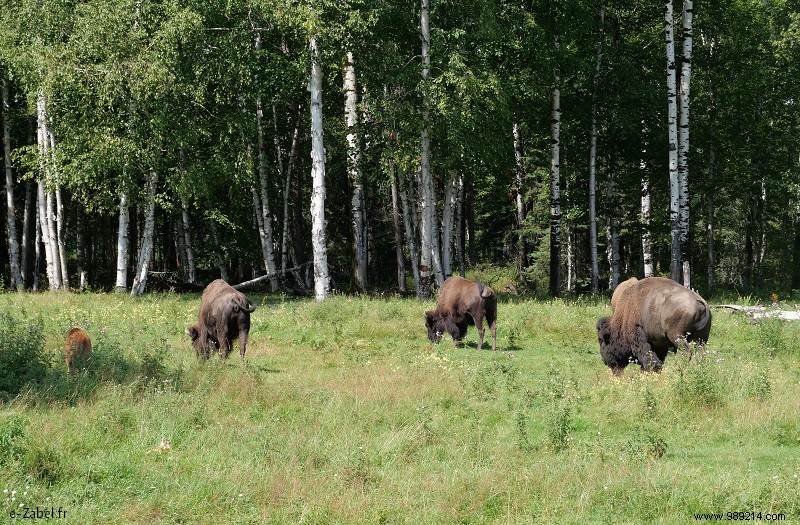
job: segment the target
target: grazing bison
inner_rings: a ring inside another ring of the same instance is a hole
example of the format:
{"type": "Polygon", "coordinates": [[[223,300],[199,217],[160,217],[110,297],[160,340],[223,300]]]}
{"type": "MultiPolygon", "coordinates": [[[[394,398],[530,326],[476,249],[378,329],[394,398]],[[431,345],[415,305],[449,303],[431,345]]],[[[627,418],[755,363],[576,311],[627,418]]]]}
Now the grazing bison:
{"type": "Polygon", "coordinates": [[[497,304],[496,297],[492,289],[479,282],[474,282],[458,276],[452,276],[445,281],[440,291],[436,310],[425,312],[428,337],[431,342],[438,343],[445,332],[450,333],[456,345],[460,345],[469,325],[476,325],[479,334],[478,343],[478,350],[482,348],[484,337],[483,321],[485,317],[489,325],[492,338],[492,350],[496,350],[496,324],[497,304]]]}
{"type": "Polygon", "coordinates": [[[67,372],[71,374],[73,365],[75,365],[79,368],[85,368],[91,356],[92,350],[91,341],[87,332],[82,329],[77,327],[73,327],[68,331],[64,345],[64,349],[67,372]]]}
{"type": "Polygon", "coordinates": [[[697,342],[703,344],[707,341],[711,326],[711,311],[706,301],[696,293],[669,279],[658,277],[652,277],[641,280],[631,279],[621,284],[622,289],[612,297],[612,316],[600,318],[596,324],[601,356],[605,364],[610,367],[615,375],[621,374],[625,366],[634,361],[639,363],[643,371],[660,371],[669,350],[676,351],[680,346],[688,349],[687,342],[697,342]]]}
{"type": "Polygon", "coordinates": [[[186,328],[186,334],[190,336],[194,348],[198,357],[208,359],[213,346],[220,351],[222,357],[227,358],[232,348],[232,340],[239,339],[240,357],[244,358],[250,326],[250,314],[256,309],[256,305],[243,294],[235,289],[222,279],[217,279],[208,285],[203,292],[197,325],[186,328]]]}

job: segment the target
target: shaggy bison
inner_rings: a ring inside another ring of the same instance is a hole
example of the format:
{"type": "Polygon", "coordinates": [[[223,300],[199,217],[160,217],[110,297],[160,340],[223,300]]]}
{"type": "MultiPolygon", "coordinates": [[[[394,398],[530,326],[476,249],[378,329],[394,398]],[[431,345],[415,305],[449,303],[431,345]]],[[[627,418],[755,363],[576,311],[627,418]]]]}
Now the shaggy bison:
{"type": "Polygon", "coordinates": [[[687,342],[706,343],[711,327],[711,311],[706,301],[696,293],[669,279],[658,277],[650,277],[642,280],[630,279],[620,285],[612,298],[612,316],[600,318],[596,324],[601,356],[605,364],[618,376],[629,363],[636,361],[644,371],[660,371],[669,350],[675,351],[680,347],[686,347],[687,342]]]}
{"type": "Polygon", "coordinates": [[[77,327],[73,327],[68,331],[64,345],[64,349],[67,372],[71,374],[73,365],[75,365],[79,368],[83,368],[87,365],[92,353],[92,347],[90,338],[87,332],[82,329],[77,327]]]}
{"type": "Polygon", "coordinates": [[[239,339],[240,356],[244,358],[250,326],[250,314],[256,309],[256,305],[241,293],[235,289],[222,279],[217,279],[208,285],[203,292],[197,325],[186,328],[186,334],[190,336],[194,348],[198,356],[204,359],[208,358],[213,347],[219,350],[223,358],[227,358],[232,348],[232,343],[234,339],[239,339]]]}
{"type": "Polygon", "coordinates": [[[445,332],[450,333],[456,345],[460,344],[467,331],[468,325],[476,325],[479,334],[478,343],[478,350],[482,348],[484,337],[484,317],[489,325],[492,338],[492,350],[496,350],[496,324],[497,304],[496,297],[492,289],[479,282],[474,282],[458,276],[452,276],[445,281],[440,291],[436,310],[425,312],[428,337],[431,342],[438,343],[445,332]]]}

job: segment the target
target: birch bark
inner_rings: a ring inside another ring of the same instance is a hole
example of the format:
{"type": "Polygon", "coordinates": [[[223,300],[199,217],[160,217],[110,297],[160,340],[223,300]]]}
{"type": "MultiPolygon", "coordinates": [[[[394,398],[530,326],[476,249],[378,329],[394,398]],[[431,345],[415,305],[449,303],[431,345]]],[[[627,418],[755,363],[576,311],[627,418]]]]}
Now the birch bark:
{"type": "Polygon", "coordinates": [[[9,91],[7,73],[0,63],[2,74],[0,81],[2,85],[2,109],[3,131],[3,141],[5,172],[7,208],[7,220],[6,229],[7,233],[11,276],[11,288],[20,291],[24,289],[20,263],[20,257],[15,215],[14,194],[14,184],[11,157],[10,118],[9,91]]]}
{"type": "Polygon", "coordinates": [[[139,296],[145,291],[150,262],[153,251],[154,234],[155,226],[155,212],[156,190],[158,182],[158,173],[153,169],[151,169],[148,177],[147,186],[145,221],[138,261],[137,266],[137,271],[132,285],[131,292],[131,296],[139,296]]]}
{"type": "Polygon", "coordinates": [[[599,273],[596,204],[596,159],[598,132],[597,127],[597,96],[603,56],[604,23],[605,17],[605,1],[600,4],[599,17],[599,38],[594,71],[592,79],[592,93],[589,158],[589,217],[591,273],[591,289],[593,293],[599,293],[599,273]]]}
{"type": "Polygon", "coordinates": [[[670,261],[670,270],[671,278],[677,282],[681,282],[682,271],[681,258],[680,197],[680,179],[678,171],[677,89],[676,84],[676,69],[674,51],[674,39],[673,0],[665,0],[665,35],[667,67],[668,123],[669,169],[670,193],[671,254],[670,261]]]}
{"type": "Polygon", "coordinates": [[[129,195],[128,190],[123,188],[120,193],[120,199],[118,219],[117,252],[116,275],[115,288],[117,292],[122,293],[127,292],[127,279],[128,263],[129,241],[129,218],[130,214],[129,195]]]}
{"type": "Polygon", "coordinates": [[[430,140],[429,136],[430,116],[424,91],[427,87],[430,76],[430,41],[429,0],[421,0],[421,21],[420,25],[422,42],[422,78],[423,86],[421,144],[420,161],[420,192],[422,212],[420,234],[421,239],[420,270],[420,299],[427,299],[431,297],[431,274],[434,255],[436,228],[435,197],[430,169],[430,140]]]}
{"type": "Polygon", "coordinates": [[[682,53],[679,98],[679,116],[678,135],[679,209],[680,236],[683,284],[690,288],[690,266],[688,234],[689,230],[689,181],[690,89],[692,62],[693,28],[692,30],[693,0],[683,0],[682,33],[682,53]]]}
{"type": "Polygon", "coordinates": [[[346,54],[346,62],[343,83],[343,87],[345,98],[345,119],[347,147],[347,170],[352,192],[351,201],[351,210],[354,254],[355,258],[355,281],[357,289],[362,292],[366,290],[367,282],[367,250],[365,220],[364,186],[361,168],[361,146],[358,134],[358,127],[359,121],[357,107],[356,75],[353,54],[349,50],[346,54]]]}
{"type": "Polygon", "coordinates": [[[311,72],[309,86],[311,98],[310,108],[311,116],[311,130],[312,146],[311,150],[312,168],[312,193],[311,197],[312,243],[315,297],[318,302],[324,300],[330,292],[330,282],[327,258],[325,208],[326,191],[325,186],[325,156],[323,135],[322,94],[322,73],[319,61],[319,52],[316,37],[312,36],[309,41],[309,48],[311,60],[311,72]]]}
{"type": "MultiPolygon", "coordinates": [[[[550,295],[557,298],[561,292],[560,264],[561,236],[560,176],[560,123],[561,117],[560,94],[560,73],[557,66],[554,70],[554,87],[552,92],[551,107],[551,155],[550,178],[550,284],[550,295]]],[[[555,36],[555,48],[558,55],[560,48],[560,42],[558,36],[555,36]]]]}
{"type": "MultiPolygon", "coordinates": [[[[515,184],[516,224],[518,233],[517,244],[517,272],[520,279],[522,279],[526,258],[525,236],[523,230],[525,218],[524,190],[525,176],[524,153],[522,138],[519,123],[515,121],[512,125],[512,133],[514,142],[515,162],[516,167],[515,184]]],[[[463,185],[459,183],[459,192],[463,185]]],[[[457,228],[460,230],[460,223],[457,228]]]]}

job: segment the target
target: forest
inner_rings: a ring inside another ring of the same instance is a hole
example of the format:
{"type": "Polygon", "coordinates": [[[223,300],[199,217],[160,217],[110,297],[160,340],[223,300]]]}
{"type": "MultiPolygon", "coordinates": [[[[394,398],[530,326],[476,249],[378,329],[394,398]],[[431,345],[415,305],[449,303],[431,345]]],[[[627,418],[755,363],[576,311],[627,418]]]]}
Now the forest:
{"type": "Polygon", "coordinates": [[[0,5],[0,64],[6,205],[0,255],[2,286],[7,289],[83,289],[140,294],[147,289],[193,289],[219,276],[236,283],[262,277],[265,286],[326,298],[330,292],[398,291],[427,298],[446,276],[485,265],[513,268],[513,290],[542,297],[603,292],[628,276],[664,275],[709,294],[720,288],[790,295],[800,283],[800,0],[623,1],[619,0],[383,0],[227,0],[1,0],[0,5]]]}

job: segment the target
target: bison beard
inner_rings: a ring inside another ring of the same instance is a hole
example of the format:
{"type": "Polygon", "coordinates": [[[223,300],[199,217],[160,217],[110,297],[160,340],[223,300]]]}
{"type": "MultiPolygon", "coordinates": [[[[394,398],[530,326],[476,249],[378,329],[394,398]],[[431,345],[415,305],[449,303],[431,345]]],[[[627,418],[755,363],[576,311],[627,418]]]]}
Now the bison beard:
{"type": "Polygon", "coordinates": [[[91,340],[87,332],[82,329],[77,327],[73,327],[68,331],[64,345],[64,349],[67,372],[71,374],[73,365],[77,365],[80,368],[85,367],[87,364],[92,352],[91,340]]]}
{"type": "Polygon", "coordinates": [[[483,323],[484,317],[489,325],[492,338],[492,350],[496,350],[496,318],[497,306],[496,297],[492,289],[478,282],[473,282],[458,276],[454,276],[447,279],[442,286],[440,292],[436,310],[425,312],[427,332],[429,340],[434,343],[438,343],[445,332],[451,335],[456,345],[460,345],[469,325],[475,325],[479,331],[478,350],[482,348],[485,331],[483,323]]]}
{"type": "Polygon", "coordinates": [[[669,279],[653,277],[641,280],[631,279],[625,282],[624,292],[614,294],[612,301],[612,316],[600,318],[596,325],[601,357],[606,365],[618,376],[629,363],[638,362],[643,371],[660,371],[669,351],[675,352],[680,347],[688,348],[688,342],[706,343],[711,327],[711,312],[705,300],[694,292],[669,279]]]}
{"type": "Polygon", "coordinates": [[[212,347],[219,350],[222,357],[227,358],[232,348],[232,342],[238,338],[240,349],[240,356],[244,358],[250,326],[250,313],[256,309],[256,305],[222,279],[217,279],[207,286],[203,293],[197,325],[186,328],[186,334],[190,336],[194,348],[198,357],[205,359],[209,358],[212,347]]]}

